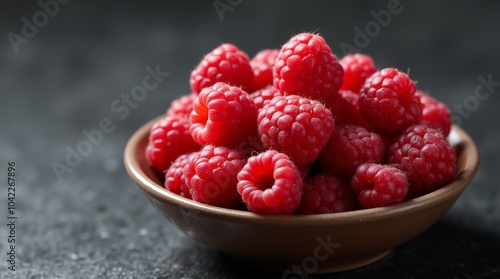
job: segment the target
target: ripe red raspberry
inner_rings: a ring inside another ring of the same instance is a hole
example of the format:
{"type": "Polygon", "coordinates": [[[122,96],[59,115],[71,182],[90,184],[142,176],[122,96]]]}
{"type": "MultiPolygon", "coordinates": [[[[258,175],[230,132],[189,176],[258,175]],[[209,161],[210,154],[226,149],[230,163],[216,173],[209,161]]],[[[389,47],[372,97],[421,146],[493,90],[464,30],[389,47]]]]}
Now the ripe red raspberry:
{"type": "Polygon", "coordinates": [[[345,100],[346,100],[352,104],[353,104],[355,111],[354,115],[352,116],[354,120],[351,121],[352,124],[362,126],[366,128],[370,126],[368,124],[361,115],[359,111],[359,94],[346,90],[339,90],[339,95],[345,100]]]}
{"type": "Polygon", "coordinates": [[[363,208],[368,208],[379,207],[402,202],[408,193],[408,182],[404,173],[400,170],[394,167],[372,163],[367,163],[359,166],[351,180],[351,186],[358,195],[358,204],[363,208]]]}
{"type": "Polygon", "coordinates": [[[357,105],[358,101],[358,95],[349,91],[344,91],[340,90],[338,94],[332,94],[325,102],[325,106],[331,111],[334,118],[336,124],[351,124],[361,126],[367,125],[363,118],[361,116],[357,105]]]}
{"type": "Polygon", "coordinates": [[[203,88],[210,86],[218,82],[224,82],[231,85],[236,86],[251,92],[253,89],[254,75],[247,56],[244,52],[240,51],[235,45],[225,43],[219,46],[206,55],[192,72],[190,79],[190,85],[193,91],[199,94],[203,88]]]}
{"type": "Polygon", "coordinates": [[[358,109],[359,109],[359,94],[352,92],[354,91],[346,90],[339,90],[339,92],[338,92],[341,97],[349,102],[355,107],[358,109]]]}
{"type": "Polygon", "coordinates": [[[252,68],[254,76],[254,86],[255,90],[261,89],[269,85],[273,85],[273,74],[272,70],[274,65],[274,63],[278,54],[279,50],[275,49],[265,49],[260,51],[250,60],[250,64],[252,68]]]}
{"type": "Polygon", "coordinates": [[[353,54],[349,54],[338,61],[342,65],[344,72],[343,82],[340,90],[349,90],[358,94],[360,90],[367,78],[376,72],[376,67],[371,57],[364,54],[357,53],[353,54]]]}
{"type": "Polygon", "coordinates": [[[286,95],[293,94],[319,100],[326,100],[331,95],[337,93],[342,83],[343,73],[342,66],[338,63],[337,58],[331,51],[330,47],[326,43],[323,37],[315,34],[307,33],[302,33],[293,37],[286,43],[282,47],[276,59],[273,71],[273,83],[276,88],[286,95]]]}
{"type": "Polygon", "coordinates": [[[306,164],[314,161],[319,154],[321,150],[326,144],[332,133],[334,128],[334,120],[331,112],[324,105],[317,101],[295,95],[275,97],[260,111],[257,118],[259,135],[264,146],[284,153],[291,157],[296,165],[306,164]]]}
{"type": "Polygon", "coordinates": [[[207,144],[223,145],[227,146],[237,144],[244,140],[249,136],[256,133],[257,123],[256,124],[257,108],[246,92],[237,87],[220,82],[203,89],[195,100],[190,118],[191,124],[190,128],[191,134],[194,140],[202,145],[207,144]]]}
{"type": "Polygon", "coordinates": [[[277,96],[282,96],[282,93],[273,86],[272,85],[265,88],[258,90],[254,92],[249,95],[251,97],[255,104],[258,110],[262,109],[264,106],[266,104],[272,99],[277,96]]]}
{"type": "Polygon", "coordinates": [[[177,116],[184,117],[189,119],[193,106],[193,103],[197,95],[198,94],[192,93],[191,94],[185,95],[182,96],[172,101],[172,102],[166,113],[167,116],[177,116]]]}
{"type": "Polygon", "coordinates": [[[406,172],[410,186],[410,194],[412,198],[431,192],[442,187],[454,177],[455,171],[456,154],[443,136],[441,132],[437,130],[422,124],[418,124],[410,127],[403,132],[389,148],[387,162],[406,172]]]}
{"type": "Polygon", "coordinates": [[[320,174],[315,176],[304,184],[301,204],[298,211],[299,214],[320,214],[342,212],[355,210],[357,206],[356,194],[353,191],[349,185],[340,179],[333,175],[325,174],[320,174]]]}
{"type": "Polygon", "coordinates": [[[359,103],[359,109],[362,116],[373,128],[376,132],[388,134],[395,134],[400,132],[405,128],[419,121],[421,114],[420,100],[415,94],[415,84],[407,75],[393,68],[387,68],[375,73],[367,79],[360,92],[359,103]]]}
{"type": "Polygon", "coordinates": [[[183,169],[186,164],[188,164],[189,157],[193,154],[197,154],[194,151],[193,153],[185,154],[179,156],[172,164],[168,169],[165,175],[165,180],[164,185],[166,189],[174,193],[190,199],[191,197],[190,190],[186,184],[183,169]]]}
{"type": "Polygon", "coordinates": [[[363,127],[351,125],[336,125],[335,129],[329,141],[322,151],[319,157],[320,165],[323,170],[328,171],[345,179],[351,179],[359,165],[366,163],[380,163],[384,160],[385,148],[379,135],[370,132],[363,127]]]}
{"type": "Polygon", "coordinates": [[[248,209],[254,213],[276,215],[281,214],[285,215],[294,213],[299,206],[301,197],[303,184],[301,176],[296,167],[287,155],[273,150],[269,150],[249,158],[247,162],[237,176],[238,180],[237,189],[248,209]]]}
{"type": "Polygon", "coordinates": [[[245,164],[247,157],[237,151],[226,147],[210,145],[206,145],[198,152],[189,157],[188,161],[183,170],[186,184],[190,191],[193,200],[203,203],[226,208],[237,209],[241,204],[241,198],[236,189],[237,181],[237,175],[245,164]]]}
{"type": "Polygon", "coordinates": [[[188,119],[176,116],[166,116],[153,125],[150,132],[148,144],[146,148],[146,157],[151,165],[158,171],[163,172],[167,170],[173,161],[175,161],[180,155],[190,153],[198,150],[202,147],[194,141],[189,131],[190,124],[188,119]]]}
{"type": "Polygon", "coordinates": [[[451,117],[450,112],[448,108],[445,104],[426,94],[418,90],[416,92],[416,96],[418,96],[421,102],[422,110],[422,114],[420,119],[420,123],[436,129],[441,131],[446,138],[448,136],[451,129],[451,117]]]}

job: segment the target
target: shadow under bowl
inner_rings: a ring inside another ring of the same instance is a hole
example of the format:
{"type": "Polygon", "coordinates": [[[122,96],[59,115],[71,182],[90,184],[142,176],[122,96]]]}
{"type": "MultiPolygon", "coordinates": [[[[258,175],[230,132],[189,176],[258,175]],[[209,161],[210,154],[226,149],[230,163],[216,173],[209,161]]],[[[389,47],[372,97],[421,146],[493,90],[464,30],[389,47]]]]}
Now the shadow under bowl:
{"type": "Polygon", "coordinates": [[[449,137],[450,144],[455,148],[457,155],[457,165],[455,177],[449,184],[429,194],[395,205],[377,208],[338,213],[316,215],[264,216],[245,211],[227,209],[196,202],[167,191],[163,186],[163,178],[150,167],[146,159],[145,154],[150,128],[159,118],[152,120],[136,131],[129,140],[124,153],[124,163],[129,174],[153,206],[182,231],[197,241],[219,250],[235,260],[254,267],[281,272],[292,272],[292,266],[299,266],[304,273],[323,273],[349,270],[370,264],[388,255],[391,250],[421,234],[441,218],[454,203],[472,180],[478,169],[479,157],[476,145],[467,133],[454,124],[449,137]]]}

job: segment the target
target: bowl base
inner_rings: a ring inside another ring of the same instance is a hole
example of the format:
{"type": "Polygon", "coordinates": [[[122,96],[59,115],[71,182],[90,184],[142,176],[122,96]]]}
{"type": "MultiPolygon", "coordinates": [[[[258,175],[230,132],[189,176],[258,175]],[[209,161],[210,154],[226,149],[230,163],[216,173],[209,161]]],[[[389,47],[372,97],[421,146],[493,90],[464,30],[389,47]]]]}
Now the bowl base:
{"type": "Polygon", "coordinates": [[[303,274],[319,274],[341,272],[360,268],[374,263],[383,259],[391,254],[392,250],[388,250],[383,252],[365,257],[342,261],[324,262],[315,262],[314,266],[310,267],[303,261],[302,263],[270,262],[266,262],[253,259],[250,259],[238,256],[227,254],[225,255],[230,258],[245,265],[260,269],[277,272],[293,274],[294,270],[298,270],[303,272],[303,274]]]}

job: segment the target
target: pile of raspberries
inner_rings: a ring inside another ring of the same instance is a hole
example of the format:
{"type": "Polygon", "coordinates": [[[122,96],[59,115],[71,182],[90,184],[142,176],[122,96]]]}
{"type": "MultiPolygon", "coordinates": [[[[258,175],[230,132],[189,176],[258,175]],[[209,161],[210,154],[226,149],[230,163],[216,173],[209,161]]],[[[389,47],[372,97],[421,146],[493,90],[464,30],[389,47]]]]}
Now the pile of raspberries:
{"type": "Polygon", "coordinates": [[[451,125],[450,111],[445,104],[418,90],[407,74],[394,68],[378,69],[370,56],[363,54],[350,54],[338,60],[321,35],[311,33],[301,33],[293,37],[279,49],[268,49],[258,52],[252,59],[232,44],[222,44],[203,57],[190,76],[191,93],[180,97],[172,102],[164,117],[152,126],[146,151],[146,157],[153,168],[165,176],[164,185],[167,190],[189,199],[215,206],[272,215],[333,213],[391,205],[427,194],[447,184],[454,177],[456,153],[447,140],[451,125]]]}

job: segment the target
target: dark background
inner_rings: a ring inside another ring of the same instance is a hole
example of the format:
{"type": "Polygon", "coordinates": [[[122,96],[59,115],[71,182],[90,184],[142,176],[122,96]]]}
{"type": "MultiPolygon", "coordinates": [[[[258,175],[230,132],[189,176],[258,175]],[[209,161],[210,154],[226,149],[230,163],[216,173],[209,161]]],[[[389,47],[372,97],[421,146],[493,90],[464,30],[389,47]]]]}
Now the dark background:
{"type": "MultiPolygon", "coordinates": [[[[73,0],[59,7],[59,11],[25,44],[21,44],[17,55],[7,35],[11,32],[22,36],[23,16],[33,22],[33,15],[42,9],[35,1],[3,1],[0,5],[0,154],[1,158],[0,179],[0,224],[7,223],[7,161],[15,161],[17,165],[17,193],[16,272],[7,271],[7,226],[0,226],[0,278],[281,278],[281,274],[262,272],[231,262],[217,252],[193,241],[170,224],[152,208],[126,173],[122,161],[123,150],[130,135],[145,122],[163,113],[174,98],[190,91],[188,80],[190,72],[204,54],[224,42],[234,43],[251,56],[263,48],[278,48],[294,34],[304,31],[319,31],[339,57],[343,56],[340,44],[344,42],[354,46],[355,27],[362,29],[374,19],[370,11],[386,10],[389,1],[219,1],[239,5],[219,16],[211,1],[106,2],[73,0]],[[96,129],[103,118],[110,118],[115,127],[77,166],[59,180],[52,167],[53,162],[65,163],[68,148],[75,148],[84,138],[82,131],[96,129]],[[110,107],[112,103],[141,83],[148,65],[154,68],[157,64],[170,75],[122,120],[110,107]]],[[[500,82],[500,6],[493,1],[401,1],[402,13],[392,15],[391,20],[360,50],[371,55],[380,68],[392,66],[409,72],[420,88],[427,91],[450,106],[455,116],[460,115],[452,106],[469,101],[466,117],[460,116],[461,125],[474,138],[480,150],[481,166],[474,181],[444,218],[422,235],[395,250],[391,257],[370,267],[318,278],[356,278],[361,276],[392,278],[429,278],[437,275],[441,278],[500,278],[500,192],[496,177],[500,166],[498,112],[500,86],[495,86],[488,99],[479,101],[474,96],[479,76],[500,82]]]]}

